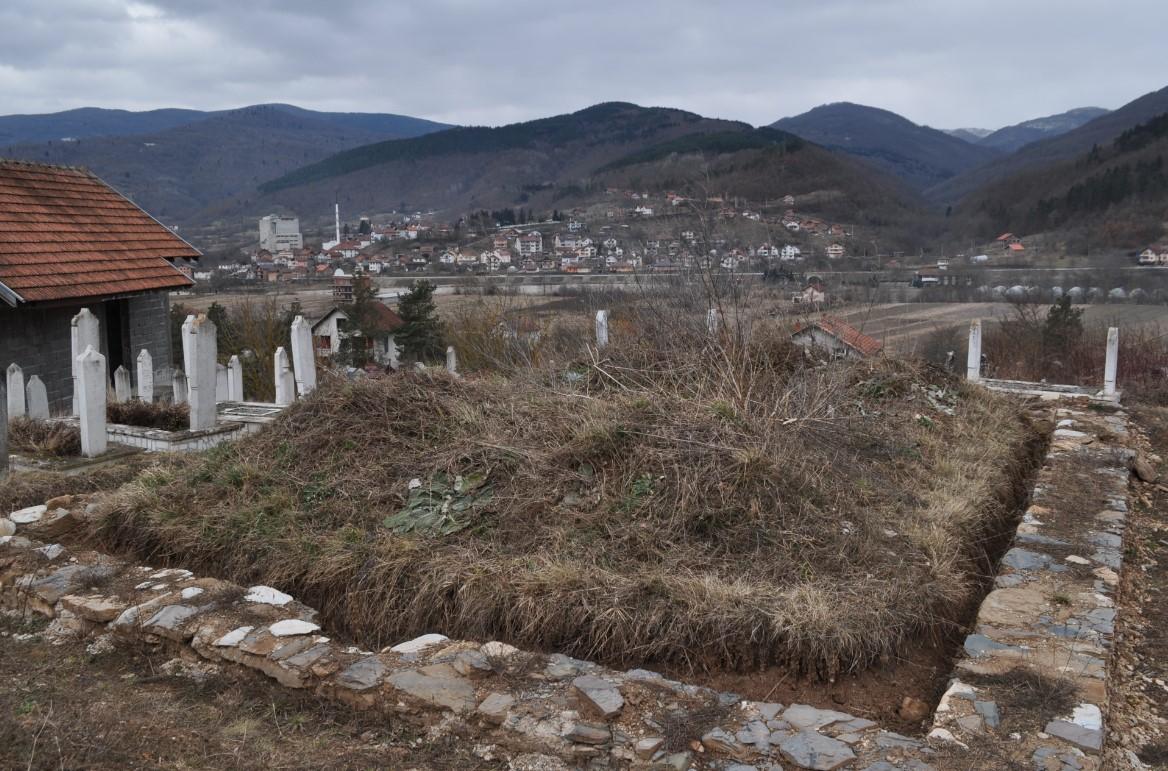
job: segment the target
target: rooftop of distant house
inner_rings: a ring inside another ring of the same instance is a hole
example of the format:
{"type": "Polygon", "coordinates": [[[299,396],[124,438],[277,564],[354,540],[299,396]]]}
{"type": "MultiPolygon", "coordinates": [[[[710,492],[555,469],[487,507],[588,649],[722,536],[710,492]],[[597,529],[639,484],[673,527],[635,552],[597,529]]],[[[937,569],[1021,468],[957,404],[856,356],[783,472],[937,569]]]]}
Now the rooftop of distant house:
{"type": "Polygon", "coordinates": [[[812,328],[817,328],[865,356],[877,355],[883,349],[883,344],[874,338],[865,334],[841,319],[827,315],[798,325],[791,334],[796,335],[812,328]]]}
{"type": "Polygon", "coordinates": [[[200,258],[200,252],[86,169],[0,160],[0,299],[10,305],[190,287],[193,282],[173,265],[172,260],[200,258]]]}

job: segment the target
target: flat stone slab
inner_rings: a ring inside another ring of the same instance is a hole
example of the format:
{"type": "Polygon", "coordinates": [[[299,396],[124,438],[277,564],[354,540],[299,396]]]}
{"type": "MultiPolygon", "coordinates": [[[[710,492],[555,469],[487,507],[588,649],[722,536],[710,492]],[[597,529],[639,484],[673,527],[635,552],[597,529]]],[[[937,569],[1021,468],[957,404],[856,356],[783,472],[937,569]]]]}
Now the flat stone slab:
{"type": "Polygon", "coordinates": [[[625,703],[619,689],[615,684],[601,678],[589,675],[576,677],[572,682],[573,689],[587,708],[601,716],[607,718],[618,716],[625,703]]]}
{"type": "Polygon", "coordinates": [[[276,637],[290,636],[308,634],[320,630],[319,625],[298,619],[286,619],[272,624],[269,629],[270,634],[276,637]]]}
{"type": "Polygon", "coordinates": [[[804,730],[783,740],[778,747],[784,758],[800,767],[814,771],[832,771],[852,762],[856,756],[846,743],[830,738],[809,730],[804,730]]]}
{"type": "Polygon", "coordinates": [[[781,718],[797,729],[813,729],[817,730],[833,723],[851,721],[855,719],[853,715],[837,711],[820,709],[804,704],[797,704],[789,706],[781,718]]]}
{"type": "Polygon", "coordinates": [[[441,634],[432,633],[425,634],[411,640],[392,646],[389,650],[399,653],[416,653],[438,644],[448,641],[448,637],[441,634]]]}
{"type": "Polygon", "coordinates": [[[61,598],[61,603],[63,607],[78,616],[87,620],[99,623],[107,623],[117,618],[127,608],[127,603],[120,601],[116,598],[97,595],[93,596],[83,596],[67,595],[61,598]]]}
{"type": "Polygon", "coordinates": [[[385,664],[377,656],[370,656],[358,660],[337,675],[336,681],[339,686],[358,691],[367,690],[378,685],[385,671],[385,664]]]}
{"type": "Polygon", "coordinates": [[[37,505],[18,510],[11,513],[8,518],[14,523],[18,525],[26,525],[36,522],[41,519],[48,509],[45,505],[37,505]]]}
{"type": "Polygon", "coordinates": [[[470,712],[476,708],[476,700],[474,690],[470,682],[460,677],[456,678],[430,676],[415,670],[408,670],[392,674],[387,681],[396,688],[420,700],[433,705],[444,707],[458,713],[470,712]]]}
{"type": "Polygon", "coordinates": [[[266,604],[276,606],[283,606],[293,601],[293,597],[269,586],[263,585],[257,585],[249,588],[247,593],[243,598],[247,601],[259,604],[266,604]]]}

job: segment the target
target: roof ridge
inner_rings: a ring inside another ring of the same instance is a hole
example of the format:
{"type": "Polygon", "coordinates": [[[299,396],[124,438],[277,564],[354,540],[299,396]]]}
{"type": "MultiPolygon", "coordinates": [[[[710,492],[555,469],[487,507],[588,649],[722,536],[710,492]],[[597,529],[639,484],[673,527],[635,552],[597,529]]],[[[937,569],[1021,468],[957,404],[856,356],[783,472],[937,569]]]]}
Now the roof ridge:
{"type": "Polygon", "coordinates": [[[55,171],[67,171],[78,172],[91,177],[97,177],[89,168],[81,166],[50,164],[36,162],[13,158],[0,157],[0,166],[12,166],[27,167],[31,169],[39,169],[55,171]]]}

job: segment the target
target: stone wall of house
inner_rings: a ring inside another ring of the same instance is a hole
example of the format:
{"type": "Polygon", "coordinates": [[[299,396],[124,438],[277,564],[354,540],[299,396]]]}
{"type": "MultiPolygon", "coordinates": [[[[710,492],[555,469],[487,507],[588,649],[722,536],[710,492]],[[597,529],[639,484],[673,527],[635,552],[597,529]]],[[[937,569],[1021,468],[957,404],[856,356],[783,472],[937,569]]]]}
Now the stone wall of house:
{"type": "MultiPolygon", "coordinates": [[[[68,412],[72,397],[70,320],[85,306],[96,315],[102,326],[100,340],[102,352],[106,354],[106,312],[104,303],[92,301],[51,307],[24,306],[14,309],[0,304],[0,372],[13,362],[23,367],[25,379],[37,374],[45,384],[52,412],[68,412]]],[[[143,347],[149,350],[158,371],[155,378],[155,398],[166,398],[171,388],[169,373],[171,357],[169,314],[169,296],[165,293],[151,293],[128,299],[130,350],[126,352],[130,363],[143,347]],[[165,369],[165,378],[160,374],[165,369]]]]}
{"type": "MultiPolygon", "coordinates": [[[[0,370],[16,362],[22,367],[26,379],[36,374],[45,383],[51,411],[69,411],[72,397],[70,321],[82,306],[78,304],[58,307],[22,307],[14,309],[0,304],[0,370]]],[[[104,312],[99,302],[89,308],[104,325],[104,312]]]]}
{"type": "Polygon", "coordinates": [[[154,292],[130,298],[127,303],[129,312],[130,362],[135,361],[138,354],[144,348],[150,352],[155,369],[154,400],[169,400],[172,389],[171,367],[172,363],[169,293],[163,292],[154,292]]]}

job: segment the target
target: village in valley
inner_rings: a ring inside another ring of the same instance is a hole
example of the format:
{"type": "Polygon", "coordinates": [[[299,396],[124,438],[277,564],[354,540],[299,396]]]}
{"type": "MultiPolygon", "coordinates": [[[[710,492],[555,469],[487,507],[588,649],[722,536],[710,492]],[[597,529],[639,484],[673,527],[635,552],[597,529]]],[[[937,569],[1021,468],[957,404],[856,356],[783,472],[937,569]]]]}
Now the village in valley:
{"type": "Polygon", "coordinates": [[[1130,36],[1132,18],[1151,31],[1168,22],[1160,5],[1139,0],[1119,15],[1010,10],[1027,46],[1001,34],[1001,16],[971,6],[931,8],[928,17],[849,4],[743,9],[678,0],[667,8],[403,6],[344,0],[319,8],[198,7],[153,2],[17,3],[0,11],[0,76],[13,114],[0,115],[0,769],[400,769],[404,771],[1151,771],[1168,767],[1168,114],[1168,88],[1150,78],[1161,51],[1130,36]],[[842,42],[848,57],[823,57],[822,40],[842,42]],[[525,71],[499,52],[520,40],[525,71]],[[776,46],[781,64],[739,54],[776,46]],[[1079,37],[1099,54],[1085,67],[1079,37]]]}

